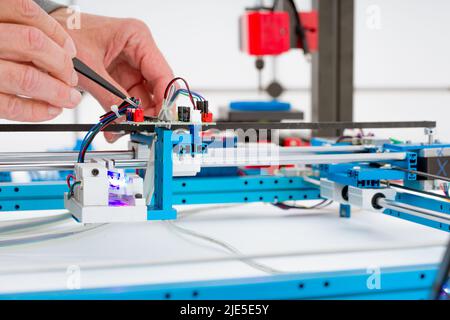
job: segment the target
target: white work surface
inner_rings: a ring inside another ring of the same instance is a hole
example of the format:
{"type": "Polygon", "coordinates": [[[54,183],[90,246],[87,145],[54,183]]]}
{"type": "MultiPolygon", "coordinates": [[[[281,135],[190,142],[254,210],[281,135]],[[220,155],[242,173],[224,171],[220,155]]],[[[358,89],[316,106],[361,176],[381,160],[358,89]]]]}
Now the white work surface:
{"type": "MultiPolygon", "coordinates": [[[[180,208],[180,218],[175,225],[219,239],[239,250],[241,254],[254,257],[253,261],[283,272],[314,272],[438,263],[448,240],[446,233],[378,213],[355,211],[351,219],[339,218],[336,205],[320,210],[281,210],[269,204],[249,204],[232,206],[186,207],[180,208]]],[[[11,232],[7,234],[1,232],[6,222],[0,222],[0,293],[54,290],[64,290],[74,285],[85,288],[164,283],[266,276],[266,272],[251,267],[220,246],[182,233],[168,222],[158,222],[107,225],[64,238],[43,241],[31,244],[9,246],[3,241],[18,235],[11,232]]],[[[71,220],[30,230],[28,235],[35,233],[45,233],[81,227],[71,220]]],[[[2,215],[1,219],[13,218],[16,213],[2,215]]]]}

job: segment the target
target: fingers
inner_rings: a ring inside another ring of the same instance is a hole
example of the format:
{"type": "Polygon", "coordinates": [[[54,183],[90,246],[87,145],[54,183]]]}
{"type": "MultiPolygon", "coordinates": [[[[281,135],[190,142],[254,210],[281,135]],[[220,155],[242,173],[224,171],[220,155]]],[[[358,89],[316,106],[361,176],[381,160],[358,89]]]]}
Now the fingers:
{"type": "Polygon", "coordinates": [[[133,97],[137,97],[137,98],[141,99],[141,105],[143,106],[145,113],[146,116],[155,116],[156,114],[156,110],[153,99],[153,95],[151,95],[146,87],[143,83],[142,83],[135,86],[129,90],[129,94],[133,97]]]}
{"type": "Polygon", "coordinates": [[[143,78],[142,73],[138,70],[130,66],[130,64],[120,58],[119,58],[109,66],[107,70],[113,79],[118,83],[120,83],[123,88],[128,91],[133,87],[143,82],[143,78]]]}
{"type": "Polygon", "coordinates": [[[165,90],[168,84],[174,77],[172,72],[169,66],[159,50],[154,44],[153,48],[149,43],[149,51],[151,46],[153,51],[154,52],[144,55],[141,65],[141,71],[146,81],[154,96],[155,101],[154,102],[159,108],[161,107],[165,90]]]}
{"type": "Polygon", "coordinates": [[[76,57],[76,50],[74,42],[59,24],[32,0],[0,0],[0,63],[0,116],[7,119],[21,121],[44,121],[52,119],[62,112],[60,106],[73,108],[81,101],[81,95],[74,87],[77,83],[77,76],[73,68],[72,57],[76,57]],[[19,97],[24,96],[29,98],[19,97]]]}
{"type": "MultiPolygon", "coordinates": [[[[80,76],[80,82],[83,88],[87,89],[96,99],[102,106],[105,111],[110,111],[112,105],[120,105],[123,101],[119,98],[112,94],[83,76],[80,76]]],[[[92,66],[94,70],[106,80],[112,84],[126,95],[129,96],[128,92],[112,78],[108,72],[102,67],[98,67],[92,66]]],[[[111,132],[104,132],[105,139],[110,143],[117,141],[124,134],[120,134],[111,132]]],[[[123,119],[119,119],[117,122],[123,121],[123,119]]]]}
{"type": "Polygon", "coordinates": [[[0,114],[3,119],[28,122],[39,122],[51,120],[61,114],[63,108],[56,107],[43,102],[32,100],[11,95],[1,94],[0,92],[0,114]]]}
{"type": "Polygon", "coordinates": [[[45,102],[55,106],[60,106],[70,108],[77,106],[81,100],[81,93],[75,89],[43,72],[42,72],[31,66],[0,60],[0,92],[13,95],[21,95],[45,102]]]}
{"type": "Polygon", "coordinates": [[[161,104],[162,104],[164,92],[167,85],[173,78],[173,73],[168,63],[157,46],[148,27],[142,22],[132,19],[126,21],[127,33],[129,38],[127,42],[128,46],[123,50],[129,64],[140,71],[154,96],[154,103],[160,108],[161,104]]]}
{"type": "Polygon", "coordinates": [[[0,59],[4,59],[21,62],[27,62],[32,63],[39,68],[48,72],[57,78],[63,81],[70,86],[76,86],[78,82],[78,78],[73,66],[72,59],[70,55],[60,47],[42,31],[36,28],[23,25],[8,24],[2,23],[0,26],[0,59]]]}
{"type": "Polygon", "coordinates": [[[21,24],[35,27],[40,30],[53,40],[57,44],[61,47],[72,57],[76,57],[76,48],[74,42],[60,24],[42,9],[32,0],[0,0],[0,21],[8,23],[21,24]]]}

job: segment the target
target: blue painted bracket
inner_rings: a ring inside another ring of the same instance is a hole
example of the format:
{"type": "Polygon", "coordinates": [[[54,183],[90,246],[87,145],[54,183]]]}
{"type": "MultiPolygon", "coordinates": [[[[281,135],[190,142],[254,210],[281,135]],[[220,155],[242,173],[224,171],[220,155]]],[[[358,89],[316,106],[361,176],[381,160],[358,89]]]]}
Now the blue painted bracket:
{"type": "Polygon", "coordinates": [[[339,213],[340,217],[345,218],[350,218],[351,216],[351,205],[345,204],[340,204],[339,209],[339,213]]]}
{"type": "Polygon", "coordinates": [[[172,193],[172,183],[173,169],[172,150],[173,146],[172,141],[172,135],[173,131],[169,129],[161,127],[157,127],[156,130],[155,153],[154,170],[155,174],[154,189],[155,190],[154,197],[154,204],[148,208],[148,220],[172,220],[177,218],[177,211],[173,208],[172,193]]]}

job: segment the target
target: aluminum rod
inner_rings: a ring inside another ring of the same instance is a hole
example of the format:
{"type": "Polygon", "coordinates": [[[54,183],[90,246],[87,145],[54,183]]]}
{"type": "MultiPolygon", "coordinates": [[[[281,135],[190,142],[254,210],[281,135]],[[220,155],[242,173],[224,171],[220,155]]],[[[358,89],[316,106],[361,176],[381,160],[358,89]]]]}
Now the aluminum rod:
{"type": "Polygon", "coordinates": [[[233,152],[228,153],[224,152],[218,152],[218,154],[212,156],[206,155],[202,160],[202,167],[218,167],[241,166],[261,166],[284,165],[294,165],[323,164],[329,164],[344,163],[366,161],[393,160],[404,160],[406,157],[406,153],[401,152],[397,153],[371,153],[349,154],[333,154],[319,155],[313,154],[299,155],[295,154],[289,155],[274,155],[268,154],[264,157],[253,156],[243,157],[233,154],[233,152]]]}
{"type": "MultiPolygon", "coordinates": [[[[0,163],[0,172],[35,171],[50,171],[69,170],[73,170],[77,161],[55,161],[51,162],[37,161],[35,162],[30,162],[8,163],[0,163]]],[[[117,169],[126,169],[130,168],[141,169],[145,169],[147,165],[147,161],[141,160],[113,160],[117,169]]]]}
{"type": "MultiPolygon", "coordinates": [[[[241,155],[233,150],[219,149],[225,152],[210,152],[213,154],[204,155],[201,160],[201,167],[208,167],[251,166],[287,165],[292,164],[323,164],[342,163],[368,161],[402,160],[406,158],[406,153],[401,152],[397,153],[359,153],[337,154],[299,154],[294,153],[282,154],[284,153],[267,154],[241,155]]],[[[10,161],[0,162],[0,172],[27,171],[41,171],[70,170],[74,168],[76,160],[43,161],[36,160],[32,161],[20,161],[12,162],[10,161]]],[[[113,159],[109,159],[116,163],[117,168],[134,168],[141,169],[146,168],[147,160],[131,159],[113,159]]],[[[181,165],[188,164],[190,158],[186,158],[185,162],[181,161],[181,165]]]]}
{"type": "Polygon", "coordinates": [[[242,152],[253,152],[251,153],[270,151],[284,153],[300,153],[298,154],[308,153],[312,154],[319,153],[348,152],[362,152],[366,151],[371,148],[376,148],[372,145],[363,145],[335,146],[323,146],[301,147],[280,147],[276,145],[255,143],[245,144],[238,143],[237,148],[233,148],[232,150],[237,153],[242,152]]]}
{"type": "MultiPolygon", "coordinates": [[[[73,151],[66,151],[62,152],[16,152],[0,153],[0,163],[9,162],[38,161],[73,161],[77,160],[79,152],[73,151]]],[[[121,150],[119,151],[91,151],[86,154],[86,159],[101,158],[113,158],[119,160],[129,160],[134,158],[134,152],[131,150],[121,150]]]]}
{"type": "MultiPolygon", "coordinates": [[[[265,151],[285,153],[318,153],[325,152],[329,153],[334,152],[355,152],[364,151],[373,146],[349,146],[307,147],[287,147],[269,146],[266,148],[259,144],[256,146],[252,146],[243,148],[239,147],[232,150],[237,153],[242,152],[256,154],[260,152],[264,153],[265,151]]],[[[48,160],[49,161],[70,161],[77,160],[78,155],[78,151],[66,151],[62,152],[6,152],[0,153],[0,163],[7,162],[38,161],[48,160]]],[[[86,154],[86,159],[101,158],[126,159],[124,160],[134,159],[134,152],[131,150],[119,150],[115,151],[91,151],[86,154]]]]}
{"type": "Polygon", "coordinates": [[[450,215],[441,213],[434,211],[411,205],[390,200],[383,198],[377,199],[377,204],[381,207],[385,209],[389,209],[401,212],[415,216],[435,221],[441,223],[449,224],[450,220],[450,215]]]}

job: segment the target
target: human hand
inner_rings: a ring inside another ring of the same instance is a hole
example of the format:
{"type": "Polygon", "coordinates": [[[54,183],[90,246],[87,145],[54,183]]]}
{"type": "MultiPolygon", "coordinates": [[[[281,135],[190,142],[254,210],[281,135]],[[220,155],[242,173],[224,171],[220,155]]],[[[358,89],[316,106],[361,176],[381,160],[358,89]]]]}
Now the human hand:
{"type": "MultiPolygon", "coordinates": [[[[81,28],[77,30],[67,30],[77,45],[78,57],[103,77],[129,96],[141,99],[144,110],[146,116],[156,116],[162,105],[164,91],[167,85],[173,77],[171,69],[155,43],[149,29],[143,22],[133,19],[124,19],[105,17],[86,14],[81,14],[81,28]]],[[[106,91],[86,78],[80,76],[79,84],[84,89],[92,94],[100,103],[107,112],[112,105],[121,103],[120,99],[106,91]]],[[[68,16],[63,8],[51,15],[65,27],[68,16]]],[[[117,135],[106,132],[105,136],[110,143],[117,139],[117,135]]]]}
{"type": "Polygon", "coordinates": [[[76,55],[76,48],[68,33],[50,16],[44,11],[32,0],[0,0],[0,118],[19,121],[36,122],[49,120],[54,118],[62,112],[62,107],[73,108],[81,101],[81,94],[74,88],[78,82],[78,77],[73,68],[72,58],[76,55]]]}

